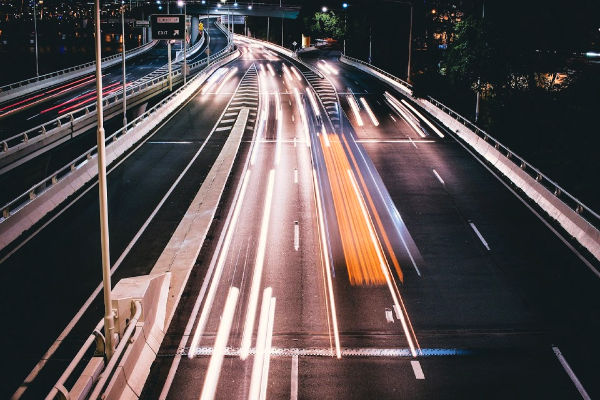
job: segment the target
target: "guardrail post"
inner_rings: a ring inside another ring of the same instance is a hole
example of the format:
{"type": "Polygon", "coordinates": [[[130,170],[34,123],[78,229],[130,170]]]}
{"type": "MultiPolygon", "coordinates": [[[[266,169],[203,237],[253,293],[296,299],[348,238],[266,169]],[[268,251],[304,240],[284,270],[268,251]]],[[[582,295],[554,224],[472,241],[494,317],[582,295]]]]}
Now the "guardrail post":
{"type": "Polygon", "coordinates": [[[559,197],[562,192],[561,191],[559,187],[555,187],[554,194],[557,197],[559,197]]]}
{"type": "Polygon", "coordinates": [[[583,206],[581,204],[577,204],[576,208],[575,210],[577,214],[581,214],[583,211],[583,206]]]}
{"type": "Polygon", "coordinates": [[[61,120],[59,118],[57,121],[57,126],[60,127],[62,126],[61,120]]]}
{"type": "Polygon", "coordinates": [[[46,135],[44,134],[48,133],[46,131],[45,125],[43,125],[42,128],[42,134],[46,135]]]}
{"type": "Polygon", "coordinates": [[[55,185],[58,181],[58,180],[56,175],[53,175],[51,179],[52,185],[55,185]]]}
{"type": "Polygon", "coordinates": [[[540,182],[540,180],[541,182],[543,178],[542,174],[538,172],[536,177],[536,181],[540,182]]]}
{"type": "Polygon", "coordinates": [[[3,152],[7,152],[8,150],[8,146],[5,140],[3,143],[2,141],[2,150],[3,152]]]}
{"type": "Polygon", "coordinates": [[[32,189],[29,193],[29,198],[30,200],[34,200],[36,197],[35,191],[33,190],[32,189]]]}
{"type": "Polygon", "coordinates": [[[10,212],[9,208],[5,208],[4,210],[3,208],[3,216],[5,219],[10,217],[10,212]]]}
{"type": "Polygon", "coordinates": [[[28,142],[28,136],[25,132],[23,135],[23,138],[24,142],[28,142]]]}

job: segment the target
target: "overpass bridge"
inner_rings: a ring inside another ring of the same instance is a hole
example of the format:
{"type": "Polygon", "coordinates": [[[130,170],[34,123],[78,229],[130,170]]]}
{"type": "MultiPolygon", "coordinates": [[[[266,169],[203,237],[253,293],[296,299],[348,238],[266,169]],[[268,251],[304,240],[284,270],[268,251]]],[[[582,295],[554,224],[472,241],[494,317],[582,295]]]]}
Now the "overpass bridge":
{"type": "Polygon", "coordinates": [[[5,374],[2,395],[18,398],[55,398],[63,393],[139,398],[420,398],[593,398],[599,394],[595,337],[599,319],[598,215],[509,149],[434,99],[415,99],[408,84],[374,66],[325,50],[303,60],[286,48],[236,35],[236,48],[130,124],[128,130],[108,139],[111,162],[108,178],[112,267],[120,342],[112,365],[97,354],[102,313],[94,151],[86,152],[55,177],[46,178],[44,188],[0,222],[0,235],[6,239],[8,222],[40,217],[30,228],[3,247],[0,260],[3,282],[11,282],[2,293],[3,320],[18,322],[4,332],[5,356],[14,367],[5,374]]]}

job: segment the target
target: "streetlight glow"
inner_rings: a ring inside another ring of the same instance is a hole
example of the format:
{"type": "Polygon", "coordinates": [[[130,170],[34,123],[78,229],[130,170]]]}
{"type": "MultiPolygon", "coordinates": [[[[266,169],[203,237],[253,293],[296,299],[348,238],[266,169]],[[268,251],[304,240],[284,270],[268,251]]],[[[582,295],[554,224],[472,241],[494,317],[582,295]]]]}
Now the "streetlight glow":
{"type": "Polygon", "coordinates": [[[342,5],[343,8],[347,8],[348,7],[348,3],[344,2],[342,5]]]}
{"type": "Polygon", "coordinates": [[[328,10],[329,9],[325,6],[322,7],[322,12],[327,12],[328,10]]]}

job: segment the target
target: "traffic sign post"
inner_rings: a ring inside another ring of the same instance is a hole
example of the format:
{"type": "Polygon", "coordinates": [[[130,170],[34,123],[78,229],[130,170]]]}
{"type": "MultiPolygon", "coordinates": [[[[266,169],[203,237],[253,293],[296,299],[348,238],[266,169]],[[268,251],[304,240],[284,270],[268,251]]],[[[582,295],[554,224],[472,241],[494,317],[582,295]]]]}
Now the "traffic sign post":
{"type": "Polygon", "coordinates": [[[153,39],[162,40],[167,40],[168,44],[167,48],[168,54],[168,64],[169,86],[169,90],[172,91],[172,77],[171,54],[171,40],[185,40],[185,14],[158,14],[151,16],[151,30],[153,39]]]}

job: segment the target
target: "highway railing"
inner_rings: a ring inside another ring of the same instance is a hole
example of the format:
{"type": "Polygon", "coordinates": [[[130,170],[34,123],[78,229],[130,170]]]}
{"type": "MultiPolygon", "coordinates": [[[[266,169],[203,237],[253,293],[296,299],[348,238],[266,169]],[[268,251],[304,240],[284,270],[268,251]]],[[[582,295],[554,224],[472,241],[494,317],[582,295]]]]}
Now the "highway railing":
{"type": "MultiPolygon", "coordinates": [[[[4,165],[2,160],[24,150],[28,147],[44,142],[53,141],[53,138],[62,137],[67,134],[73,134],[86,128],[88,121],[95,121],[96,109],[96,102],[85,106],[49,121],[0,141],[0,165],[4,165]]],[[[126,90],[126,95],[130,106],[135,104],[136,99],[146,99],[150,94],[154,95],[166,88],[169,77],[167,72],[159,76],[149,77],[143,77],[134,82],[126,90]]],[[[119,90],[102,99],[104,107],[117,107],[123,98],[123,91],[119,90]]],[[[181,61],[173,64],[172,78],[176,82],[182,80],[181,61]]],[[[207,58],[192,63],[188,63],[189,73],[195,72],[207,64],[207,58]]],[[[228,52],[228,47],[210,56],[211,64],[215,59],[228,52]]]]}
{"type": "Polygon", "coordinates": [[[469,120],[447,106],[430,96],[428,96],[429,101],[441,110],[462,124],[466,126],[501,153],[528,174],[550,191],[564,203],[581,215],[591,224],[600,229],[600,215],[587,206],[542,172],[492,136],[469,120]]]}
{"type": "MultiPolygon", "coordinates": [[[[0,87],[0,102],[9,100],[11,98],[26,94],[31,91],[24,88],[28,86],[35,86],[32,90],[42,89],[43,85],[32,85],[36,83],[44,83],[53,84],[57,84],[56,79],[51,83],[49,79],[62,77],[68,79],[74,78],[79,75],[86,73],[88,70],[92,71],[95,65],[95,61],[71,67],[61,70],[23,80],[5,85],[0,87]],[[78,71],[82,74],[77,74],[78,71]]],[[[126,58],[134,57],[148,50],[157,44],[157,41],[153,41],[146,44],[130,50],[126,52],[126,58]]],[[[119,62],[122,56],[120,53],[105,57],[102,60],[103,68],[105,68],[119,62]],[[108,63],[110,65],[103,65],[108,63]]]]}
{"type": "MultiPolygon", "coordinates": [[[[23,208],[59,182],[64,179],[87,163],[91,159],[97,155],[97,146],[94,146],[84,153],[77,157],[68,164],[57,170],[18,196],[1,207],[2,215],[0,218],[0,224],[16,214],[23,208]]],[[[187,85],[181,87],[155,105],[144,113],[106,138],[105,140],[107,147],[112,143],[117,141],[130,130],[143,121],[156,113],[160,111],[161,107],[165,105],[187,88],[187,86],[202,74],[198,74],[188,81],[187,85]]],[[[211,57],[209,66],[219,62],[235,51],[224,49],[211,57]]],[[[92,115],[92,107],[95,115],[95,105],[87,107],[83,111],[84,115],[92,115]]],[[[189,66],[192,68],[197,68],[206,63],[206,59],[197,62],[189,66]]],[[[118,98],[104,100],[106,104],[118,102],[118,98]]]]}
{"type": "Polygon", "coordinates": [[[352,61],[359,64],[363,65],[378,72],[388,78],[398,83],[403,86],[408,90],[412,91],[412,85],[388,72],[381,69],[380,68],[362,60],[358,59],[348,56],[341,54],[340,58],[352,61]]]}

